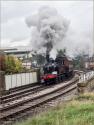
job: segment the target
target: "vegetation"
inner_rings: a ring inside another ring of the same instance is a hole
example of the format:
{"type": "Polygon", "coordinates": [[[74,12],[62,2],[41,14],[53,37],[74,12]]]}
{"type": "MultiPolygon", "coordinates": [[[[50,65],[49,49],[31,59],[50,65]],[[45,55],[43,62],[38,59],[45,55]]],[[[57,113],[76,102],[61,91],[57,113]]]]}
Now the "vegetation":
{"type": "Polygon", "coordinates": [[[46,59],[45,56],[44,56],[41,54],[37,54],[36,57],[37,64],[40,65],[44,64],[46,59]]]}
{"type": "Polygon", "coordinates": [[[57,56],[65,56],[66,54],[66,48],[62,49],[58,50],[57,48],[57,56]]]}
{"type": "Polygon", "coordinates": [[[79,69],[83,69],[84,67],[84,63],[83,56],[81,55],[77,55],[74,60],[74,64],[75,68],[79,69]]]}
{"type": "Polygon", "coordinates": [[[74,60],[74,66],[75,68],[80,70],[84,70],[85,66],[84,66],[86,58],[85,56],[88,56],[84,53],[86,52],[81,52],[77,54],[76,53],[74,60]]]}
{"type": "Polygon", "coordinates": [[[83,94],[77,97],[76,99],[79,100],[90,100],[94,101],[94,93],[87,93],[83,94]]]}
{"type": "Polygon", "coordinates": [[[6,56],[5,59],[5,67],[6,65],[5,71],[7,74],[12,73],[17,73],[22,71],[23,69],[21,61],[17,58],[13,56],[6,56]]]}
{"type": "Polygon", "coordinates": [[[44,64],[46,60],[45,55],[43,54],[39,54],[36,52],[34,56],[33,54],[33,56],[31,60],[32,60],[33,63],[34,61],[37,62],[38,65],[40,66],[44,64]]]}
{"type": "Polygon", "coordinates": [[[32,119],[30,119],[23,123],[19,124],[16,125],[94,125],[94,94],[84,94],[86,95],[82,95],[75,99],[65,104],[57,106],[56,108],[52,109],[49,111],[45,113],[41,114],[37,116],[32,119]]]}

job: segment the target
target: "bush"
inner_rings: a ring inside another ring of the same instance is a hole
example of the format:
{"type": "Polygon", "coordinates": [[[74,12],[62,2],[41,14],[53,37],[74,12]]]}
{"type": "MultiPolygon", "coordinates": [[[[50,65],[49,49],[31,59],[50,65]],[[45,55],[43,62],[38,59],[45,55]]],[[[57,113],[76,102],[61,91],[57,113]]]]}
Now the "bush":
{"type": "Polygon", "coordinates": [[[22,62],[17,58],[13,56],[6,56],[5,59],[5,64],[6,68],[5,69],[5,73],[9,73],[7,74],[12,73],[18,73],[23,71],[22,62]]]}

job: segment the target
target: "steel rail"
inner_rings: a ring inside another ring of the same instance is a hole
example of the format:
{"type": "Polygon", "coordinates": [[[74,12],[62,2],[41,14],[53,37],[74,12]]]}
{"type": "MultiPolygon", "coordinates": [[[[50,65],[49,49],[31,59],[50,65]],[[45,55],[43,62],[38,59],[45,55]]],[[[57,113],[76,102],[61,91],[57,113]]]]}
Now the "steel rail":
{"type": "Polygon", "coordinates": [[[55,90],[52,92],[41,95],[41,96],[30,99],[24,102],[22,102],[19,104],[17,104],[13,106],[12,105],[1,110],[2,114],[1,112],[0,120],[5,120],[7,118],[12,116],[12,117],[22,112],[24,112],[37,106],[39,106],[39,105],[51,100],[52,99],[59,97],[59,96],[64,94],[68,92],[74,90],[72,89],[76,89],[76,83],[79,81],[75,80],[76,81],[72,82],[71,83],[64,86],[60,88],[55,90]]]}

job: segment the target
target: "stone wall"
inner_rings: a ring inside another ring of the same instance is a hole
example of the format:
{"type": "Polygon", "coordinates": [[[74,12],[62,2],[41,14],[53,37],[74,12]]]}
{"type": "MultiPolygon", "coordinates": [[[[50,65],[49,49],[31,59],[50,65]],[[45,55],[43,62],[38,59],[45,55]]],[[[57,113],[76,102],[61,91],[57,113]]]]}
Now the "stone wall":
{"type": "Polygon", "coordinates": [[[82,94],[83,93],[92,91],[94,88],[94,77],[92,77],[92,78],[88,80],[83,82],[79,82],[77,85],[77,90],[79,94],[81,93],[82,94]]]}

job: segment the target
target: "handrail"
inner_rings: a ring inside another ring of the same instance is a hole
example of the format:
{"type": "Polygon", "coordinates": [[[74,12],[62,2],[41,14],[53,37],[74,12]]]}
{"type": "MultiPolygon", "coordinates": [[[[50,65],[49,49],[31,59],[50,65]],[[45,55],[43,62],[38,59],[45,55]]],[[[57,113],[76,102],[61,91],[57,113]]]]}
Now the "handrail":
{"type": "Polygon", "coordinates": [[[84,82],[94,77],[94,71],[88,71],[90,72],[82,73],[79,77],[79,82],[84,82]]]}

